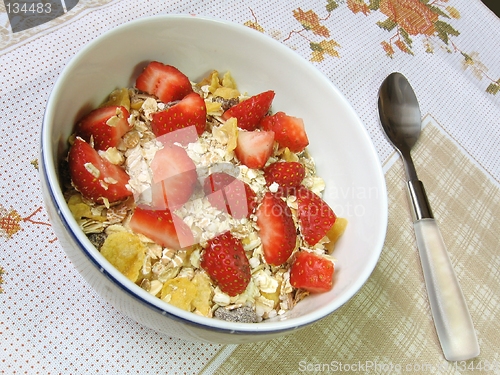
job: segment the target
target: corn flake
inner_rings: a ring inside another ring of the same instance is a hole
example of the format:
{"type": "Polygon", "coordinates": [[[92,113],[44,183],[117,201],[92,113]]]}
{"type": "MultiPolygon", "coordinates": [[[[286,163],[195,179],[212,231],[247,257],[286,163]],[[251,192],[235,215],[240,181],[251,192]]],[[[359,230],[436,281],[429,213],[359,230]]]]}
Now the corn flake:
{"type": "Polygon", "coordinates": [[[214,72],[213,70],[209,79],[209,84],[208,91],[213,94],[220,86],[219,74],[218,71],[214,70],[214,72]]]}
{"type": "Polygon", "coordinates": [[[212,116],[218,116],[222,115],[223,111],[222,106],[220,102],[215,102],[207,100],[205,100],[207,115],[212,116]]]}
{"type": "Polygon", "coordinates": [[[218,127],[214,127],[212,130],[213,135],[221,144],[226,144],[226,152],[229,153],[233,151],[236,147],[238,134],[237,119],[232,117],[223,124],[218,127]]]}
{"type": "Polygon", "coordinates": [[[212,291],[210,279],[206,273],[202,272],[195,273],[192,283],[197,287],[197,292],[196,296],[192,302],[193,308],[198,311],[201,315],[206,316],[210,316],[211,311],[211,307],[212,291]]]}
{"type": "Polygon", "coordinates": [[[197,288],[195,284],[186,277],[177,277],[169,280],[164,283],[161,293],[161,299],[177,307],[187,311],[192,311],[192,301],[196,298],[197,294],[197,288]]]}
{"type": "Polygon", "coordinates": [[[236,83],[234,79],[229,71],[227,71],[224,75],[222,81],[222,86],[227,87],[225,88],[237,89],[237,87],[236,83]]]}
{"type": "Polygon", "coordinates": [[[200,88],[204,86],[209,86],[211,85],[213,80],[216,78],[218,83],[218,72],[215,70],[213,70],[205,76],[201,81],[196,84],[196,86],[200,87],[200,88]]]}
{"type": "Polygon", "coordinates": [[[221,97],[225,99],[229,99],[238,98],[240,95],[239,91],[236,89],[225,87],[218,87],[212,94],[216,97],[221,97]]]}
{"type": "Polygon", "coordinates": [[[140,241],[139,237],[134,234],[125,231],[123,232],[113,232],[107,237],[101,248],[101,254],[124,275],[133,282],[137,281],[141,269],[143,265],[144,258],[147,250],[144,244],[140,241]]]}

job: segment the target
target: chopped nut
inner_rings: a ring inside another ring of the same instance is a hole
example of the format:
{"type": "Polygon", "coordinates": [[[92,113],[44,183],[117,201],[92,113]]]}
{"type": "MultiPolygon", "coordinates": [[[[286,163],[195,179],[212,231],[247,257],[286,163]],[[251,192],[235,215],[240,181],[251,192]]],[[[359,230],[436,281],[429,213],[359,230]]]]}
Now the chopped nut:
{"type": "Polygon", "coordinates": [[[124,145],[127,149],[131,149],[135,147],[139,144],[140,140],[140,135],[138,131],[134,130],[131,131],[126,133],[123,138],[122,141],[124,145]]]}
{"type": "Polygon", "coordinates": [[[122,153],[115,147],[110,147],[105,151],[99,151],[99,155],[110,162],[111,163],[117,165],[122,165],[125,159],[122,153]]]}

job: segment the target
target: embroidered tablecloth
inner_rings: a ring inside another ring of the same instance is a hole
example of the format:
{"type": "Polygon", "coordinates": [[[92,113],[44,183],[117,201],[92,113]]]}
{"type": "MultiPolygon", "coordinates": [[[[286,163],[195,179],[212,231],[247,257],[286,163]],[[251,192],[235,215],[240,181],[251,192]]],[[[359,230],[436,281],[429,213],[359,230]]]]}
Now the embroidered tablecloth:
{"type": "Polygon", "coordinates": [[[28,5],[52,7],[52,15],[34,20],[14,16],[22,11],[22,3],[4,0],[0,5],[0,289],[0,374],[186,374],[390,373],[416,372],[449,374],[478,373],[500,373],[499,306],[500,261],[500,20],[478,0],[299,0],[295,1],[223,0],[105,0],[27,1],[28,5]],[[386,241],[379,263],[361,291],[338,311],[319,322],[292,335],[271,341],[237,346],[186,342],[158,334],[123,316],[105,302],[82,279],[65,256],[50,225],[42,202],[37,164],[40,126],[47,97],[62,68],[84,45],[111,28],[137,18],[157,14],[182,14],[214,17],[246,25],[276,39],[313,63],[342,91],[363,121],[377,150],[385,172],[389,198],[389,221],[386,241]],[[426,188],[474,322],[481,349],[480,357],[466,362],[447,362],[443,357],[433,325],[405,194],[402,164],[380,129],[376,107],[378,86],[391,71],[400,71],[410,79],[422,107],[424,130],[413,154],[420,176],[426,188]]]}

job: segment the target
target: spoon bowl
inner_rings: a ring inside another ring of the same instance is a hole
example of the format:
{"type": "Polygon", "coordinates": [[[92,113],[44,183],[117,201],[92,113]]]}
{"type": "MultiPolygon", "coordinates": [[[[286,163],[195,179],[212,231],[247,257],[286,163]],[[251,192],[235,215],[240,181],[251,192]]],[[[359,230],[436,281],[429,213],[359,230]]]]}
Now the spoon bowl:
{"type": "Polygon", "coordinates": [[[421,132],[421,113],[417,98],[414,91],[406,78],[400,73],[395,72],[387,77],[380,89],[379,101],[378,103],[382,126],[392,144],[401,152],[405,153],[410,151],[417,141],[421,132]]]}

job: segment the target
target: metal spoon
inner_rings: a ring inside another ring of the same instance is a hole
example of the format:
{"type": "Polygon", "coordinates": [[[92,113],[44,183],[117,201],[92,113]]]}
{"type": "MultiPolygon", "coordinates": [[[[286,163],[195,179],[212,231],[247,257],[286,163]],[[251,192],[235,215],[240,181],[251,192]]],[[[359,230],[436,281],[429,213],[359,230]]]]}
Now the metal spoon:
{"type": "Polygon", "coordinates": [[[404,164],[416,238],[432,313],[438,336],[445,358],[450,361],[461,361],[471,359],[479,355],[480,351],[473,324],[462,292],[451,263],[437,223],[434,218],[422,183],[418,178],[410,153],[411,149],[418,140],[421,130],[421,115],[418,102],[415,94],[407,79],[401,74],[396,72],[389,75],[382,84],[379,91],[378,108],[381,124],[389,140],[401,155],[404,164]]]}

